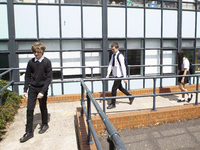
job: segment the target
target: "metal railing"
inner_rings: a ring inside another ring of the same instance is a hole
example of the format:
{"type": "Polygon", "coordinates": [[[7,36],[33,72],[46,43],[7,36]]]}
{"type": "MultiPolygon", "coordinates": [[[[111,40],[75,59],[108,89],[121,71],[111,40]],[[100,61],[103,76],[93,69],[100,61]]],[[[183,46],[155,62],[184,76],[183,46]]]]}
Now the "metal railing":
{"type": "Polygon", "coordinates": [[[82,99],[81,101],[82,109],[82,116],[84,112],[85,116],[86,115],[88,127],[88,137],[87,142],[88,144],[92,144],[92,139],[91,135],[92,133],[97,149],[100,150],[102,149],[100,145],[100,143],[98,139],[92,123],[91,116],[91,100],[92,102],[103,122],[109,135],[109,138],[110,150],[114,150],[116,148],[119,150],[126,150],[126,148],[123,143],[118,133],[114,127],[110,122],[105,114],[102,110],[101,108],[95,99],[90,91],[87,87],[83,80],[81,78],[82,99]],[[86,91],[87,95],[87,110],[85,106],[84,96],[84,91],[86,91]]]}

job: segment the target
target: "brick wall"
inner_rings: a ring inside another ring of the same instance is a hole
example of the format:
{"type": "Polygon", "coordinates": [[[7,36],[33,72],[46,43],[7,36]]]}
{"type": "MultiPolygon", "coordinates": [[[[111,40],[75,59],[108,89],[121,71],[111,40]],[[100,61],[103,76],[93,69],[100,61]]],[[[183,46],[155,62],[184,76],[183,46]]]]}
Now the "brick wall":
{"type": "MultiPolygon", "coordinates": [[[[52,103],[55,102],[67,102],[80,101],[81,97],[81,93],[79,94],[72,94],[62,95],[58,95],[52,96],[54,97],[48,96],[48,97],[47,101],[52,103]]],[[[176,92],[180,92],[179,86],[166,86],[168,87],[160,88],[156,88],[156,93],[165,93],[176,92]]],[[[140,95],[151,94],[153,93],[153,89],[151,88],[146,88],[142,89],[138,89],[130,90],[130,93],[133,95],[140,95]]],[[[196,90],[196,84],[192,84],[194,85],[186,85],[186,87],[189,91],[193,91],[196,90]]],[[[103,93],[101,92],[97,92],[92,95],[96,98],[99,97],[103,97],[103,93]]],[[[27,98],[25,99],[21,99],[21,103],[24,104],[28,103],[27,102],[27,98]]],[[[111,91],[105,92],[106,97],[107,96],[111,96],[111,92],[109,92],[111,91]]],[[[118,91],[117,94],[117,96],[122,96],[123,94],[122,92],[118,91]]],[[[84,96],[86,99],[86,94],[84,96]]]]}

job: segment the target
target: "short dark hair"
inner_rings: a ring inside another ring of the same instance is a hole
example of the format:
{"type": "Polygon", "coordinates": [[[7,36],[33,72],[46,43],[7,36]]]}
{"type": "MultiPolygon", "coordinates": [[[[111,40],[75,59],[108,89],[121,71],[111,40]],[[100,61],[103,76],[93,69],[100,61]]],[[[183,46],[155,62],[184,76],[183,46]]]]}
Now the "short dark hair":
{"type": "Polygon", "coordinates": [[[119,46],[117,42],[115,42],[111,45],[111,49],[112,47],[119,48],[119,46]]]}

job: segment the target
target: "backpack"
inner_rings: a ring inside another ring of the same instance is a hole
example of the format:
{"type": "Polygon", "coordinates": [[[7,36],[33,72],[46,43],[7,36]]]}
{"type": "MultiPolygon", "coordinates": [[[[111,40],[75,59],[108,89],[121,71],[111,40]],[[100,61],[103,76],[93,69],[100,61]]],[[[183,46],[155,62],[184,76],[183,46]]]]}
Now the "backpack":
{"type": "Polygon", "coordinates": [[[121,62],[119,60],[119,55],[122,54],[124,58],[124,63],[127,70],[128,68],[128,61],[126,57],[120,52],[119,52],[117,56],[117,59],[121,67],[121,62]]]}
{"type": "Polygon", "coordinates": [[[190,62],[190,65],[189,70],[190,74],[195,74],[195,72],[194,68],[190,62]]]}

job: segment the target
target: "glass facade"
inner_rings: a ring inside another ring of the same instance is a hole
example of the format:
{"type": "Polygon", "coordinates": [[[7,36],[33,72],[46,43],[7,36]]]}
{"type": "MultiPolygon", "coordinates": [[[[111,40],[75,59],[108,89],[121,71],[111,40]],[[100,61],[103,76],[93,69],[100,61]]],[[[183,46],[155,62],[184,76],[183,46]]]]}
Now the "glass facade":
{"type": "MultiPolygon", "coordinates": [[[[194,0],[184,1],[174,0],[170,1],[166,0],[157,1],[145,0],[132,0],[128,1],[122,0],[109,0],[105,1],[99,0],[14,0],[12,1],[0,0],[0,55],[5,56],[8,67],[25,68],[28,60],[34,57],[30,49],[34,42],[39,41],[45,44],[47,48],[44,55],[52,61],[54,79],[59,81],[71,78],[91,77],[91,72],[96,77],[105,77],[107,68],[94,68],[92,71],[84,66],[107,66],[109,62],[112,53],[111,49],[111,45],[114,41],[119,43],[119,50],[127,57],[129,65],[131,65],[130,72],[130,76],[139,75],[143,75],[176,74],[177,68],[173,65],[177,64],[176,52],[182,49],[193,63],[199,63],[200,43],[200,0],[194,0]],[[153,65],[148,67],[134,66],[135,65],[153,65]]],[[[19,81],[24,81],[24,75],[25,69],[19,70],[19,81]]],[[[67,94],[66,89],[67,83],[60,86],[56,84],[63,93],[67,94]]],[[[195,71],[200,71],[197,66],[195,71]]],[[[150,87],[142,83],[146,87],[150,87]]]]}

